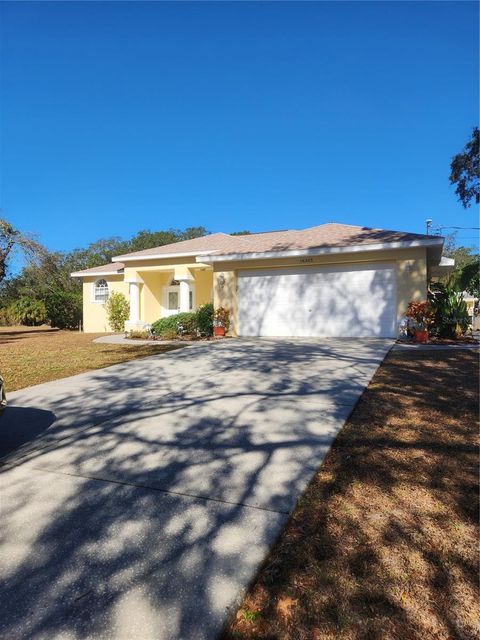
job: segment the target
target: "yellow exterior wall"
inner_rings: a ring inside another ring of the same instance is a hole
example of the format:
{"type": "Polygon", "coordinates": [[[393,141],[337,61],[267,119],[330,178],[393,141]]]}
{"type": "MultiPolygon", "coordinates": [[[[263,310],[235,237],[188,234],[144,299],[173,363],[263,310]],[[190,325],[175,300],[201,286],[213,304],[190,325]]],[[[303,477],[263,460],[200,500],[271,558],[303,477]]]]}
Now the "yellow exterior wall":
{"type": "Polygon", "coordinates": [[[161,317],[161,307],[163,304],[163,297],[164,287],[170,283],[171,279],[171,274],[167,272],[147,272],[139,274],[144,284],[142,285],[140,295],[140,317],[142,321],[150,324],[157,320],[161,317]]]}
{"type": "Polygon", "coordinates": [[[194,272],[195,276],[196,298],[196,306],[201,306],[201,305],[213,302],[213,270],[198,270],[194,272]]]}
{"type": "Polygon", "coordinates": [[[121,291],[129,300],[129,280],[134,280],[141,283],[140,292],[140,317],[142,322],[153,323],[165,314],[165,289],[174,277],[188,275],[195,287],[195,307],[203,304],[213,302],[213,272],[210,266],[192,262],[186,263],[184,259],[145,261],[129,264],[121,275],[101,276],[86,276],[83,280],[83,324],[85,332],[111,332],[107,319],[104,305],[92,302],[93,297],[92,290],[94,281],[101,278],[108,282],[110,291],[121,291]]]}
{"type": "Polygon", "coordinates": [[[237,274],[239,270],[276,268],[298,266],[310,266],[320,265],[371,262],[396,262],[397,308],[397,321],[404,315],[408,304],[412,300],[425,300],[427,293],[427,264],[425,247],[413,249],[351,253],[314,256],[306,258],[287,258],[263,260],[241,261],[234,261],[213,263],[214,271],[214,305],[216,309],[221,306],[231,311],[231,334],[235,335],[235,329],[238,325],[237,274]],[[225,283],[223,287],[219,286],[218,278],[221,273],[225,277],[225,283]]]}
{"type": "Polygon", "coordinates": [[[213,302],[213,272],[211,266],[195,262],[193,256],[190,262],[185,262],[185,258],[176,258],[135,261],[128,262],[124,271],[125,280],[135,280],[142,283],[140,294],[140,321],[151,324],[166,314],[165,287],[169,286],[171,279],[188,276],[195,289],[195,307],[208,303],[213,302]]]}
{"type": "Polygon", "coordinates": [[[194,306],[198,307],[203,304],[213,302],[213,271],[210,269],[201,270],[197,269],[186,270],[177,266],[173,269],[168,271],[145,271],[138,269],[133,277],[143,282],[140,294],[140,316],[142,321],[148,323],[153,323],[166,314],[166,308],[165,287],[168,287],[173,278],[181,276],[189,275],[190,279],[190,283],[194,288],[194,306]]]}
{"type": "MultiPolygon", "coordinates": [[[[119,291],[129,298],[129,287],[128,280],[135,280],[141,283],[140,298],[140,317],[142,322],[151,323],[164,315],[165,289],[175,275],[189,275],[195,285],[195,307],[213,301],[216,308],[221,306],[231,310],[231,333],[235,336],[235,329],[238,325],[237,271],[242,270],[286,267],[369,262],[395,262],[397,278],[397,320],[404,315],[409,301],[426,299],[427,289],[427,264],[425,247],[415,249],[312,256],[307,259],[293,258],[213,263],[213,272],[211,266],[192,262],[185,262],[185,258],[133,262],[128,264],[123,275],[99,276],[108,281],[110,291],[119,291]],[[222,273],[226,281],[223,287],[219,286],[218,277],[222,273]]],[[[110,332],[103,304],[92,302],[92,289],[94,281],[99,277],[88,276],[83,279],[83,295],[84,332],[110,332]]]]}
{"type": "MultiPolygon", "coordinates": [[[[237,335],[236,328],[238,324],[237,274],[235,270],[228,270],[217,271],[215,267],[213,278],[214,304],[215,309],[222,307],[230,311],[230,327],[229,334],[233,335],[237,335]],[[218,278],[222,273],[225,281],[224,286],[220,286],[218,278]]],[[[230,263],[227,267],[231,268],[230,263]]],[[[220,267],[222,263],[218,263],[220,267]]]]}
{"type": "Polygon", "coordinates": [[[105,308],[103,304],[93,302],[93,290],[94,282],[99,279],[105,279],[109,287],[109,292],[115,291],[124,294],[128,300],[129,295],[128,284],[124,282],[124,275],[110,275],[108,276],[99,276],[95,277],[91,276],[84,277],[83,282],[83,330],[87,333],[98,333],[111,331],[107,319],[105,308]]]}

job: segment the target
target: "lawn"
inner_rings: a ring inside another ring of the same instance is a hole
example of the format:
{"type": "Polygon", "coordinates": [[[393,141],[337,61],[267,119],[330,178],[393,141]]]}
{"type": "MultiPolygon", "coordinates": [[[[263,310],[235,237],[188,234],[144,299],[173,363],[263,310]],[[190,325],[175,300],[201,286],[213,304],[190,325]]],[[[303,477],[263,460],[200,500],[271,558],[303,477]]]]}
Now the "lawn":
{"type": "Polygon", "coordinates": [[[471,639],[480,637],[480,603],[478,589],[478,355],[470,351],[392,352],[379,369],[291,517],[285,529],[222,638],[249,640],[391,639],[471,639]]]}
{"type": "Polygon", "coordinates": [[[155,354],[163,353],[184,346],[168,344],[138,345],[114,345],[92,343],[94,338],[105,334],[85,334],[77,332],[53,330],[47,327],[0,327],[0,372],[4,378],[7,393],[19,389],[32,385],[61,378],[72,375],[155,354]]]}

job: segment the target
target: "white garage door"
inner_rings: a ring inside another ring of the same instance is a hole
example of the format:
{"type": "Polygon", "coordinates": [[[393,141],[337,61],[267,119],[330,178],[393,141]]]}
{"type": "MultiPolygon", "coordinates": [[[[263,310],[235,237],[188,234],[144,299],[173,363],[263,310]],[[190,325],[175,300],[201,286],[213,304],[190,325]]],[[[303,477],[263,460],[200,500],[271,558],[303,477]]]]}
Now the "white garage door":
{"type": "Polygon", "coordinates": [[[394,337],[396,333],[396,300],[395,269],[393,263],[371,264],[262,270],[238,272],[239,335],[246,336],[384,337],[394,337]]]}

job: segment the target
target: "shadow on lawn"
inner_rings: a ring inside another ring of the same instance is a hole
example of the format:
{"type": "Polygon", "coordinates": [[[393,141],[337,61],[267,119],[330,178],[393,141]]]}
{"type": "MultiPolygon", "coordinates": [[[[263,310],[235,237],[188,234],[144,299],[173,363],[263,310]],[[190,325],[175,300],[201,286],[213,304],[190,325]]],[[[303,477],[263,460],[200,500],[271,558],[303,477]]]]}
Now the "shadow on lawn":
{"type": "Polygon", "coordinates": [[[53,334],[58,333],[59,329],[48,327],[43,329],[30,327],[24,326],[26,327],[17,328],[10,330],[0,330],[0,345],[7,344],[11,342],[43,335],[44,334],[53,334]]]}
{"type": "Polygon", "coordinates": [[[478,635],[478,560],[477,545],[478,507],[477,448],[478,416],[478,355],[470,352],[402,354],[392,353],[366,391],[309,487],[249,593],[241,611],[221,638],[304,640],[314,638],[424,638],[428,637],[470,639],[478,635]],[[257,612],[254,624],[242,617],[244,611],[257,612]],[[290,597],[295,604],[285,613],[280,604],[290,597]]]}
{"type": "Polygon", "coordinates": [[[44,386],[15,392],[12,403],[27,411],[42,405],[57,418],[44,432],[5,459],[0,542],[5,552],[0,627],[2,636],[21,638],[59,637],[96,638],[109,629],[117,637],[142,637],[142,625],[148,621],[156,639],[215,637],[225,617],[225,606],[231,606],[281,528],[298,492],[302,490],[368,378],[383,357],[382,340],[359,347],[332,340],[319,342],[267,340],[247,343],[240,341],[198,346],[158,358],[153,357],[92,372],[85,379],[71,378],[51,387],[46,399],[44,386]],[[214,497],[207,503],[201,496],[214,497]]]}

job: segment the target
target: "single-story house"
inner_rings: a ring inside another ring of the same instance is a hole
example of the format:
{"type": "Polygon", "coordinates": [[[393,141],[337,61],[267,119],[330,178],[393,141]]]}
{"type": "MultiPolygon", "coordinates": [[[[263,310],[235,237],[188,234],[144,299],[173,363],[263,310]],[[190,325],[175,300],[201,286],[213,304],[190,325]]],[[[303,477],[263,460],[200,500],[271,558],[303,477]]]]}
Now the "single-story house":
{"type": "Polygon", "coordinates": [[[227,308],[231,315],[231,334],[241,336],[391,337],[397,336],[399,323],[410,301],[426,299],[429,277],[441,275],[453,268],[452,261],[441,257],[444,239],[440,237],[332,223],[328,223],[306,229],[270,232],[236,236],[220,233],[114,257],[112,263],[72,273],[83,280],[83,327],[86,332],[109,331],[104,302],[111,291],[123,292],[130,303],[130,316],[125,329],[140,329],[160,318],[183,311],[193,310],[206,303],[213,302],[214,306],[227,308]]]}

